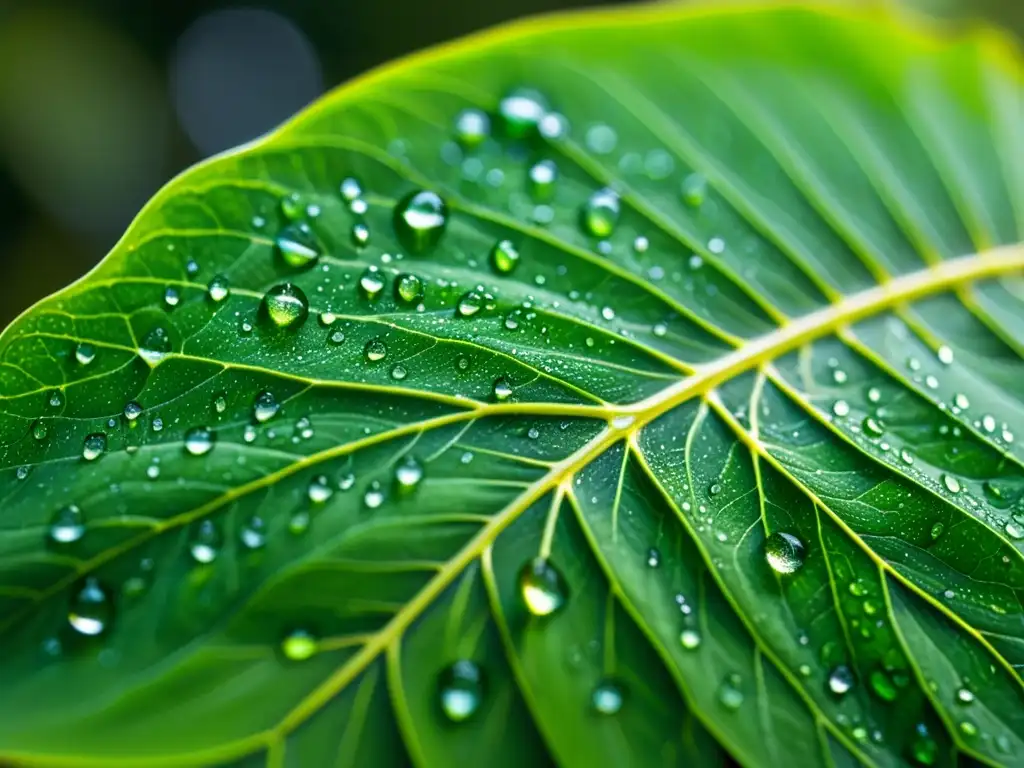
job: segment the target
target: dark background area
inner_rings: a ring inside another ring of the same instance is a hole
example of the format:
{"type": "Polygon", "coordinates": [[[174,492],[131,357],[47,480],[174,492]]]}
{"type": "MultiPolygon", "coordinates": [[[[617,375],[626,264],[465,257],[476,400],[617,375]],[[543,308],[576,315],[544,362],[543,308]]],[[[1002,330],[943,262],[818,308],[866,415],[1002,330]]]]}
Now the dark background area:
{"type": "MultiPolygon", "coordinates": [[[[502,21],[544,11],[605,4],[595,0],[269,0],[242,3],[229,0],[0,0],[0,328],[37,300],[81,276],[107,252],[144,202],[175,173],[211,154],[261,135],[329,88],[389,59],[502,21]]],[[[1024,0],[904,0],[931,13],[961,20],[987,17],[1020,33],[1024,28],[1024,0]]]]}

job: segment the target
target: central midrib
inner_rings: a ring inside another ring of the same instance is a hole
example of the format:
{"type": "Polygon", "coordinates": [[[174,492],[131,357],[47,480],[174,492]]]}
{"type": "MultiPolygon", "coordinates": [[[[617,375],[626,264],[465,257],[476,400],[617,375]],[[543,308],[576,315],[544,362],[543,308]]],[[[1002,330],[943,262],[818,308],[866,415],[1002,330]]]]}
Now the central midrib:
{"type": "Polygon", "coordinates": [[[383,651],[421,614],[464,568],[492,545],[497,536],[534,502],[571,477],[616,442],[625,439],[650,422],[689,399],[706,394],[721,383],[846,326],[896,306],[936,294],[978,280],[1024,270],[1024,243],[946,261],[843,298],[833,305],[791,321],[770,334],[754,340],[714,362],[698,368],[689,377],[636,404],[618,409],[619,417],[609,421],[609,426],[571,455],[554,466],[528,490],[498,514],[368,643],[290,712],[268,735],[276,739],[284,736],[331,699],[383,651]],[[628,423],[619,422],[621,417],[630,417],[628,423]]]}

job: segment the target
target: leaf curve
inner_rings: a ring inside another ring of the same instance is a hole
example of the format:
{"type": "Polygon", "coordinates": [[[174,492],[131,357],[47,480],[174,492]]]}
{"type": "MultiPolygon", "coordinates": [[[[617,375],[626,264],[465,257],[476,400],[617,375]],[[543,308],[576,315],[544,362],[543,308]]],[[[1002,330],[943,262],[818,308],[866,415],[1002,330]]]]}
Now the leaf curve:
{"type": "Polygon", "coordinates": [[[1024,430],[1024,177],[1020,57],[986,34],[949,39],[888,17],[788,5],[743,10],[653,9],[527,23],[381,71],[332,95],[266,139],[191,170],[159,193],[95,272],[26,313],[0,336],[4,500],[0,568],[0,759],[20,765],[434,765],[460,760],[516,764],[719,764],[726,753],[744,765],[1020,764],[1024,755],[1024,430]]]}

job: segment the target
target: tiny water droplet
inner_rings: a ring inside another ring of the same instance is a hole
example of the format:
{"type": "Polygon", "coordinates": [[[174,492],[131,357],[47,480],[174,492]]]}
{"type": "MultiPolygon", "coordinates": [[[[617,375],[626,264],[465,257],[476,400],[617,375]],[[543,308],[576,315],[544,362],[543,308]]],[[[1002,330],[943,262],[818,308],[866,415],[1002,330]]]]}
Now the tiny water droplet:
{"type": "Polygon", "coordinates": [[[317,653],[319,646],[318,640],[310,633],[301,629],[297,629],[288,634],[281,642],[281,651],[285,658],[292,661],[305,661],[317,653]]]}
{"type": "Polygon", "coordinates": [[[409,194],[399,202],[394,211],[394,225],[397,236],[404,247],[413,254],[419,254],[436,245],[443,233],[447,223],[447,206],[440,196],[430,190],[421,190],[409,194]]]}
{"type": "Polygon", "coordinates": [[[366,360],[370,362],[378,362],[384,359],[387,354],[387,346],[382,340],[376,338],[367,342],[364,348],[364,355],[366,360]]]}
{"type": "Polygon", "coordinates": [[[892,702],[898,697],[898,690],[892,679],[883,670],[873,670],[869,676],[869,683],[873,692],[882,700],[892,702]]]}
{"type": "Polygon", "coordinates": [[[524,564],[519,573],[518,580],[521,599],[529,612],[535,616],[548,616],[562,608],[567,598],[567,588],[561,573],[545,558],[537,557],[524,564]]]}
{"type": "Polygon", "coordinates": [[[549,201],[553,198],[558,175],[557,165],[552,160],[543,160],[531,166],[527,173],[529,194],[536,201],[544,202],[549,201]]]}
{"type": "Polygon", "coordinates": [[[408,373],[407,369],[402,364],[397,364],[392,369],[390,373],[392,379],[396,381],[402,381],[407,377],[408,373]]]}
{"type": "Polygon", "coordinates": [[[591,696],[591,706],[596,713],[603,715],[615,715],[621,710],[624,703],[624,692],[621,686],[612,680],[603,680],[593,690],[591,696]]]}
{"type": "Polygon", "coordinates": [[[585,232],[595,237],[602,238],[610,236],[614,231],[620,215],[620,205],[619,196],[609,188],[604,188],[593,193],[588,199],[581,210],[581,222],[585,232]]]}
{"type": "Polygon", "coordinates": [[[274,286],[266,293],[262,301],[262,309],[275,327],[285,329],[299,326],[306,321],[309,311],[309,302],[303,290],[290,282],[274,286]]]}
{"type": "Polygon", "coordinates": [[[60,390],[51,390],[48,401],[50,407],[57,408],[61,407],[63,404],[63,396],[60,390]]]}
{"type": "Polygon", "coordinates": [[[739,689],[740,680],[739,676],[735,674],[730,674],[718,689],[718,699],[722,706],[731,711],[738,710],[742,705],[744,701],[744,693],[739,689]]]}
{"type": "Polygon", "coordinates": [[[87,436],[83,443],[83,449],[82,456],[87,461],[93,461],[99,457],[106,450],[107,444],[107,439],[105,435],[101,433],[94,433],[87,436]]]}
{"type": "Polygon", "coordinates": [[[687,650],[693,650],[698,648],[701,643],[701,637],[698,631],[691,628],[686,628],[680,634],[680,642],[682,647],[687,650]]]}
{"type": "Polygon", "coordinates": [[[438,680],[440,704],[442,711],[450,721],[458,723],[470,718],[480,709],[484,692],[484,677],[482,669],[475,662],[465,659],[456,661],[442,671],[438,680]]]}
{"type": "Polygon", "coordinates": [[[185,434],[184,442],[184,446],[187,453],[193,456],[201,456],[210,452],[213,448],[215,437],[213,431],[206,427],[194,427],[185,434]]]}
{"type": "Polygon", "coordinates": [[[137,401],[130,401],[124,406],[123,414],[126,420],[133,422],[141,415],[143,408],[137,401]]]}
{"type": "Polygon", "coordinates": [[[48,434],[48,428],[45,421],[41,419],[36,419],[31,426],[31,432],[33,437],[38,441],[45,440],[48,434]]]}
{"type": "Polygon", "coordinates": [[[850,414],[850,405],[844,400],[841,399],[834,402],[832,409],[833,414],[838,417],[844,417],[850,414]]]}
{"type": "Polygon", "coordinates": [[[341,345],[345,340],[345,335],[343,331],[339,330],[335,330],[330,333],[328,337],[328,341],[331,345],[336,346],[341,345]]]}
{"type": "Polygon", "coordinates": [[[424,296],[424,286],[422,280],[415,275],[407,273],[399,275],[395,283],[395,292],[396,298],[405,303],[412,304],[420,302],[424,296]]]}
{"type": "Polygon", "coordinates": [[[490,255],[492,264],[495,270],[502,274],[509,274],[515,269],[519,261],[519,254],[514,244],[509,240],[501,240],[493,246],[490,255]]]}
{"type": "Polygon", "coordinates": [[[213,397],[212,405],[215,413],[220,414],[225,413],[227,406],[227,402],[225,393],[219,393],[213,397]]]}
{"type": "Polygon", "coordinates": [[[219,531],[211,520],[203,520],[194,529],[189,546],[189,552],[194,561],[201,564],[208,564],[213,562],[219,554],[222,544],[221,536],[219,531]]]}
{"type": "Polygon", "coordinates": [[[974,702],[975,698],[974,693],[964,686],[957,690],[956,696],[959,704],[968,705],[974,702]]]}
{"type": "Polygon", "coordinates": [[[76,346],[75,353],[75,357],[78,363],[82,365],[88,365],[95,359],[96,353],[94,346],[87,342],[81,342],[76,346]]]}
{"type": "Polygon", "coordinates": [[[470,317],[476,314],[482,309],[484,303],[484,299],[477,291],[469,291],[460,298],[457,305],[457,312],[460,317],[470,317]]]}
{"type": "Polygon", "coordinates": [[[937,351],[937,357],[940,362],[945,365],[951,365],[954,359],[954,354],[951,348],[946,345],[941,345],[937,351]]]}
{"type": "Polygon", "coordinates": [[[333,494],[333,490],[326,475],[320,475],[311,479],[307,491],[308,497],[311,503],[318,504],[322,504],[329,500],[333,494]]]}
{"type": "Polygon", "coordinates": [[[340,195],[346,202],[350,202],[359,198],[362,194],[362,188],[358,180],[352,177],[348,177],[343,180],[339,187],[340,195]]]}
{"type": "Polygon", "coordinates": [[[936,522],[931,528],[929,533],[932,540],[936,540],[941,537],[944,531],[944,524],[941,522],[936,522]]]}
{"type": "Polygon", "coordinates": [[[768,536],[765,543],[765,558],[772,569],[781,574],[792,574],[803,566],[806,554],[804,546],[800,539],[791,534],[777,531],[768,536]]]}
{"type": "Polygon", "coordinates": [[[68,620],[72,628],[80,634],[90,636],[97,636],[105,631],[113,617],[113,604],[106,591],[94,577],[88,577],[72,600],[68,612],[68,620]]]}
{"type": "Polygon", "coordinates": [[[867,416],[862,423],[862,429],[864,433],[870,437],[881,438],[884,434],[884,425],[873,417],[867,416]]]}
{"type": "Polygon", "coordinates": [[[370,239],[370,231],[366,224],[359,222],[352,225],[351,236],[352,243],[357,247],[361,247],[367,245],[370,239]]]}
{"type": "Polygon", "coordinates": [[[410,456],[398,464],[395,469],[395,482],[400,491],[407,492],[412,491],[418,486],[424,475],[424,471],[422,465],[414,458],[410,456]]]}
{"type": "Polygon", "coordinates": [[[228,279],[222,275],[217,275],[212,278],[208,284],[207,289],[207,293],[210,299],[216,303],[221,302],[229,296],[230,290],[228,279]]]}
{"type": "Polygon", "coordinates": [[[169,310],[177,307],[180,302],[180,293],[175,287],[166,287],[164,294],[164,301],[165,307],[169,310]]]}
{"type": "Polygon", "coordinates": [[[51,519],[49,527],[49,536],[52,541],[59,544],[68,544],[73,543],[81,539],[86,531],[84,516],[79,508],[73,503],[58,510],[51,519]]]}
{"type": "Polygon", "coordinates": [[[264,391],[259,393],[254,402],[253,409],[253,414],[256,421],[260,423],[265,423],[275,416],[280,411],[280,405],[272,393],[268,391],[264,391]]]}

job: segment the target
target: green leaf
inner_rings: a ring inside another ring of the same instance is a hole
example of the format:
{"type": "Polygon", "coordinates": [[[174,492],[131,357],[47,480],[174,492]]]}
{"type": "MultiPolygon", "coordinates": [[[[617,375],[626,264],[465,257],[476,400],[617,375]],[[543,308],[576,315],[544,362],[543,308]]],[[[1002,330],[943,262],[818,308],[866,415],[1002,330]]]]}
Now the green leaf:
{"type": "Polygon", "coordinates": [[[0,763],[47,766],[721,765],[727,755],[745,766],[1024,765],[1024,97],[1021,58],[990,31],[955,37],[883,15],[775,5],[744,10],[659,7],[530,21],[388,67],[334,93],[267,138],[190,170],[158,194],[96,271],[23,315],[0,338],[0,661],[0,763]]]}

